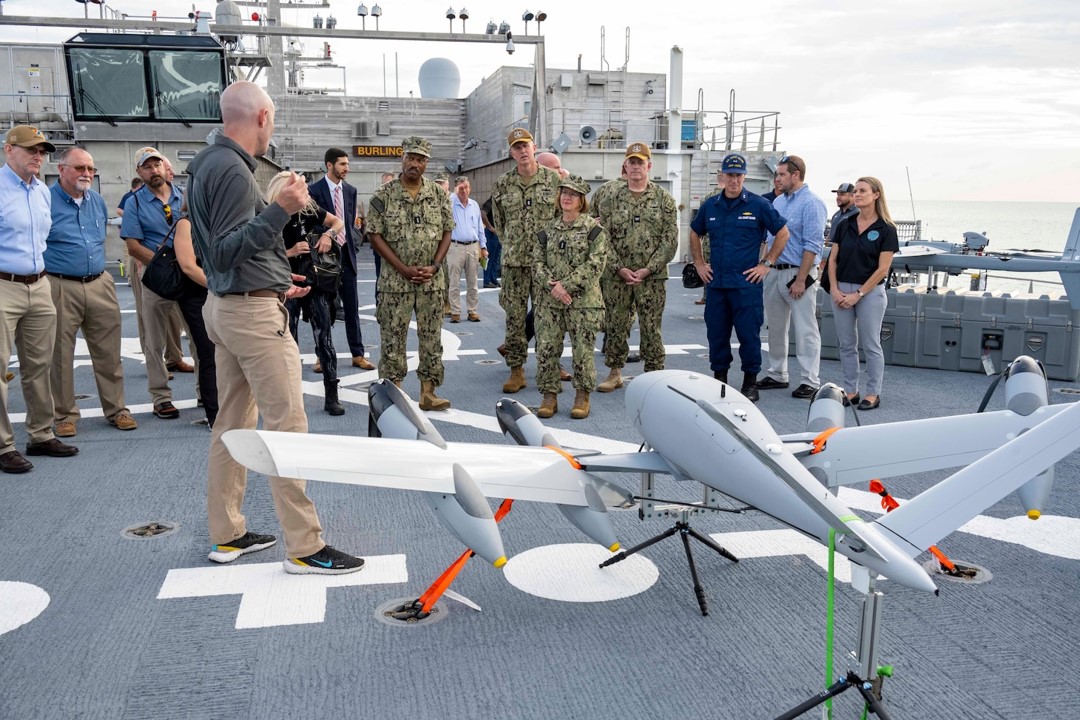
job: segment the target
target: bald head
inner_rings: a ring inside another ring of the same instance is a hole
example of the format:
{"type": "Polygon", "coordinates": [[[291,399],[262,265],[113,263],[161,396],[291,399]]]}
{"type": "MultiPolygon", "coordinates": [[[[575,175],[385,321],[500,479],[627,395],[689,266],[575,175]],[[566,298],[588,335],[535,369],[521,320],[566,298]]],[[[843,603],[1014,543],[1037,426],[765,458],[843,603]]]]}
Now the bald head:
{"type": "Polygon", "coordinates": [[[228,86],[222,94],[220,102],[223,122],[223,134],[236,142],[254,156],[262,155],[267,151],[274,126],[274,104],[268,94],[257,84],[247,81],[238,81],[228,86]]]}
{"type": "Polygon", "coordinates": [[[560,159],[558,155],[549,151],[544,151],[536,155],[536,160],[538,164],[558,172],[560,177],[566,178],[570,172],[562,168],[560,159]]]}

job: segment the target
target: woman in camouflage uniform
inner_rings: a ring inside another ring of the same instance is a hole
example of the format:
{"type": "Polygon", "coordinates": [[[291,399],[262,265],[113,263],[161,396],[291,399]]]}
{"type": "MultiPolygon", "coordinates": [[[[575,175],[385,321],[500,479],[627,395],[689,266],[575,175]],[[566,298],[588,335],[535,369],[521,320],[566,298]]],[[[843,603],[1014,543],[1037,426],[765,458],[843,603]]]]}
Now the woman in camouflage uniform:
{"type": "Polygon", "coordinates": [[[589,186],[581,177],[571,175],[561,181],[559,188],[560,217],[539,233],[535,256],[536,286],[541,289],[536,310],[536,330],[537,384],[544,397],[537,416],[547,418],[557,412],[557,395],[560,391],[559,366],[564,336],[569,332],[573,353],[573,384],[577,392],[570,417],[581,420],[589,415],[589,396],[596,384],[594,339],[601,326],[604,310],[600,281],[608,253],[608,240],[604,229],[586,213],[589,186]]]}

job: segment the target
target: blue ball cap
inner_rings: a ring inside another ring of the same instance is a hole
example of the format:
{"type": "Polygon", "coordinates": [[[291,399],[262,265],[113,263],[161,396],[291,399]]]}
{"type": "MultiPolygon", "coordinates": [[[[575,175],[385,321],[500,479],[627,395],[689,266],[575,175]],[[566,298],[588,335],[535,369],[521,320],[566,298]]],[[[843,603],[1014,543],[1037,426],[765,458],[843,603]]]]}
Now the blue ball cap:
{"type": "Polygon", "coordinates": [[[747,174],[747,162],[745,157],[737,153],[731,153],[723,158],[721,169],[721,173],[743,174],[747,174]]]}

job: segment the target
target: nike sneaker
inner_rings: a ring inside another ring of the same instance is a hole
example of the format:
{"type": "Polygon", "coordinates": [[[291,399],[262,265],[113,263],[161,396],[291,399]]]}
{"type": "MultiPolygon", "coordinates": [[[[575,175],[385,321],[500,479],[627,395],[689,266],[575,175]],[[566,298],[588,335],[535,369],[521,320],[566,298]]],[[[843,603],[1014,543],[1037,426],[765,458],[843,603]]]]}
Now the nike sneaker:
{"type": "Polygon", "coordinates": [[[229,563],[245,554],[259,551],[270,547],[276,544],[276,537],[272,535],[262,535],[246,531],[244,535],[228,543],[214,545],[208,556],[209,560],[219,563],[229,563]]]}
{"type": "Polygon", "coordinates": [[[304,558],[289,558],[284,561],[284,570],[291,574],[345,574],[359,571],[364,565],[364,559],[355,557],[326,545],[319,551],[304,558]]]}

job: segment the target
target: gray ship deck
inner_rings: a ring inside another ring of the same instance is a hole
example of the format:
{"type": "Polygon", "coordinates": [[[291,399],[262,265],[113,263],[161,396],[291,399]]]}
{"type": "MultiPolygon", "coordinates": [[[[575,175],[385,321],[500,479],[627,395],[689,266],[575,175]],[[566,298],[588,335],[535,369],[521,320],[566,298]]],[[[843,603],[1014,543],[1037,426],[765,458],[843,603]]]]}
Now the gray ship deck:
{"type": "MultiPolygon", "coordinates": [[[[208,563],[204,484],[208,431],[196,424],[193,375],[177,375],[173,388],[183,415],[175,422],[152,417],[127,286],[119,288],[124,314],[127,400],[141,426],[135,432],[119,433],[102,420],[84,347],[76,376],[84,410],[74,459],[35,458],[31,474],[3,476],[4,500],[0,520],[0,718],[490,718],[771,718],[822,688],[824,676],[825,594],[824,550],[761,514],[697,516],[692,523],[743,558],[734,565],[702,547],[694,550],[712,614],[699,615],[681,544],[674,538],[600,574],[594,560],[606,553],[588,542],[551,507],[519,503],[501,525],[511,562],[503,573],[474,559],[452,589],[482,606],[481,612],[444,598],[437,622],[397,627],[381,620],[380,608],[395,599],[414,598],[462,551],[419,498],[409,493],[310,483],[330,543],[370,559],[362,573],[332,579],[286,576],[281,545],[220,568],[208,563]],[[174,522],[177,531],[143,540],[123,536],[123,529],[152,521],[174,522]],[[552,599],[572,591],[588,602],[552,599]]],[[[972,586],[942,580],[940,598],[881,582],[887,601],[880,657],[897,671],[885,684],[885,698],[895,718],[1075,718],[1080,707],[1080,678],[1071,670],[1080,641],[1080,458],[1075,454],[1058,466],[1056,490],[1042,520],[1032,523],[1011,496],[941,543],[949,556],[990,568],[993,580],[972,586]]],[[[481,291],[481,323],[445,324],[446,384],[453,411],[429,414],[448,441],[503,442],[492,415],[507,370],[494,350],[501,340],[502,316],[495,291],[481,291]]],[[[875,423],[975,411],[990,380],[982,376],[889,366],[881,410],[861,414],[862,422],[875,423]]],[[[563,394],[561,413],[547,423],[567,446],[632,449],[640,441],[623,413],[622,392],[593,396],[593,413],[583,422],[568,418],[572,392],[563,394]]],[[[665,321],[669,368],[708,370],[699,296],[672,281],[665,321]]],[[[364,385],[376,375],[344,369],[346,416],[332,419],[322,411],[320,376],[313,375],[310,332],[301,324],[309,416],[313,433],[364,433],[367,425],[364,385]]],[[[760,407],[781,433],[803,430],[807,405],[782,391],[763,392],[760,407]]],[[[860,595],[842,583],[837,593],[838,670],[845,667],[842,651],[854,646],[860,595]]],[[[251,529],[278,533],[265,479],[251,476],[245,509],[251,529]]],[[[629,511],[616,514],[615,527],[624,546],[637,543],[669,526],[629,511]]],[[[889,483],[897,498],[912,497],[942,474],[889,483]]],[[[858,717],[862,703],[853,691],[835,700],[835,717],[858,717]]],[[[863,490],[843,490],[842,498],[866,512],[878,499],[863,490]]],[[[663,493],[696,501],[700,490],[670,482],[663,493]]],[[[378,330],[368,306],[365,338],[377,359],[378,330]]],[[[538,404],[530,358],[523,402],[538,404]]],[[[13,415],[24,411],[16,379],[8,403],[13,415]]],[[[823,380],[839,379],[839,363],[823,361],[823,380]]],[[[360,297],[372,297],[370,265],[360,297]]],[[[419,384],[411,374],[404,387],[415,398],[419,384]]],[[[1051,402],[1069,402],[1073,397],[1052,391],[1051,402]]],[[[346,347],[340,323],[335,329],[339,349],[346,347]]],[[[16,422],[17,443],[25,445],[23,426],[16,422]]],[[[1054,390],[1075,385],[1051,381],[1054,390]]]]}

